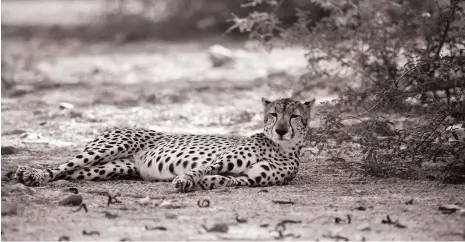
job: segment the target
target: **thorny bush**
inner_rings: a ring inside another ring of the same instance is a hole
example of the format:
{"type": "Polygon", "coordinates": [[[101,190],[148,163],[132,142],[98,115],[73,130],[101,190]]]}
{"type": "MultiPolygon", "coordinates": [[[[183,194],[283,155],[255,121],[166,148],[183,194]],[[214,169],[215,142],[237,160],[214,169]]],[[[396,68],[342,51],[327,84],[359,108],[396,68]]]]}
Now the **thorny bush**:
{"type": "Polygon", "coordinates": [[[363,157],[356,163],[366,173],[378,176],[426,177],[433,169],[421,169],[434,167],[450,182],[465,182],[465,1],[453,0],[395,0],[309,0],[328,14],[319,19],[312,18],[310,12],[296,9],[297,22],[290,26],[285,26],[276,15],[284,1],[264,0],[253,0],[247,5],[266,4],[273,6],[273,10],[266,12],[253,12],[244,18],[235,17],[232,28],[250,33],[250,38],[257,39],[270,48],[280,45],[303,45],[307,50],[308,72],[294,84],[294,97],[300,97],[325,82],[324,86],[330,87],[339,94],[339,99],[320,105],[321,126],[312,130],[309,135],[310,144],[329,153],[332,160],[346,160],[344,156],[350,155],[352,161],[357,157],[363,157]],[[360,147],[360,156],[355,155],[354,147],[360,147]]]}

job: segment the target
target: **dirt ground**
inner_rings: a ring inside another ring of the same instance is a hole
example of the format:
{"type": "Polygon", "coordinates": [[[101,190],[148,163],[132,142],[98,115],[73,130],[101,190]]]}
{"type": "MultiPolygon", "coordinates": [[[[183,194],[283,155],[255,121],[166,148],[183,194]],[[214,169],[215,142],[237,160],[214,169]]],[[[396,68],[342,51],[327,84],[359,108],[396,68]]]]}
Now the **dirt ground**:
{"type": "MultiPolygon", "coordinates": [[[[324,152],[317,156],[306,150],[303,155],[301,169],[296,180],[287,186],[260,188],[234,188],[200,191],[184,194],[176,193],[170,183],[151,183],[139,181],[81,182],[59,182],[32,189],[21,188],[5,176],[18,165],[31,165],[35,167],[53,167],[64,162],[81,149],[85,143],[104,130],[113,127],[145,127],[167,132],[233,134],[247,135],[261,129],[261,97],[275,98],[288,96],[291,90],[284,85],[305,70],[304,51],[298,48],[278,49],[270,53],[259,49],[245,48],[244,43],[213,39],[176,43],[154,42],[122,45],[90,44],[68,41],[57,43],[34,39],[26,40],[2,38],[2,58],[11,71],[1,76],[15,79],[15,84],[9,89],[2,80],[2,140],[1,170],[2,174],[2,216],[1,220],[2,240],[55,240],[68,238],[74,240],[288,240],[465,240],[465,213],[442,214],[437,208],[442,204],[465,204],[465,186],[444,184],[439,182],[392,179],[378,179],[364,176],[342,162],[327,161],[327,156],[324,152]],[[213,68],[208,58],[208,47],[216,43],[223,43],[237,54],[237,63],[228,67],[213,68]],[[71,194],[69,187],[77,188],[89,211],[72,212],[78,207],[59,206],[58,202],[71,194]],[[121,204],[107,205],[107,191],[119,191],[121,204]],[[210,207],[198,207],[198,200],[209,199],[210,207]],[[148,196],[151,200],[142,206],[137,201],[148,196]],[[14,147],[12,154],[6,155],[3,147],[14,147]],[[392,224],[381,222],[391,217],[392,224]],[[216,225],[217,232],[207,231],[216,225]],[[6,210],[16,207],[12,215],[6,210]],[[283,205],[276,201],[292,202],[283,205]],[[286,220],[285,227],[279,224],[286,220]]],[[[319,101],[330,99],[324,90],[314,90],[311,94],[319,101]]],[[[318,125],[318,116],[310,124],[318,125]]]]}

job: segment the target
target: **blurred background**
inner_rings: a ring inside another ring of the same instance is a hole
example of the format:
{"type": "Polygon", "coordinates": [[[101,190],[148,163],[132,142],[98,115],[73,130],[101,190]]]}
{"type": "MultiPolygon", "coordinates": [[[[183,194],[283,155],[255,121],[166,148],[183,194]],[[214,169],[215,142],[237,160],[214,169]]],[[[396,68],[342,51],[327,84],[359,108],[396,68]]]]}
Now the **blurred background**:
{"type": "Polygon", "coordinates": [[[43,142],[60,147],[77,145],[77,140],[85,140],[111,126],[133,126],[155,128],[161,131],[199,133],[246,134],[260,130],[262,119],[260,100],[262,96],[270,98],[292,97],[302,101],[316,97],[318,103],[307,142],[314,155],[324,156],[331,162],[374,176],[439,179],[454,183],[465,181],[464,89],[465,43],[464,2],[456,0],[284,0],[10,0],[2,3],[2,113],[2,141],[14,146],[26,146],[31,143],[43,142]],[[73,129],[73,135],[65,133],[73,129]]]}

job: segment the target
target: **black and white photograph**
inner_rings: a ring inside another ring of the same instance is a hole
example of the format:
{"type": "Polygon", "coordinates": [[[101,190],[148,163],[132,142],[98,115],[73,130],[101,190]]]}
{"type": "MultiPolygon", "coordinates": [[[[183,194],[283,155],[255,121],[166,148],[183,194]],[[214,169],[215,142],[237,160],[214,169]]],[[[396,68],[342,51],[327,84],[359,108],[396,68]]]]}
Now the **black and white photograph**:
{"type": "Polygon", "coordinates": [[[1,241],[385,241],[465,241],[465,0],[1,0],[1,241]]]}

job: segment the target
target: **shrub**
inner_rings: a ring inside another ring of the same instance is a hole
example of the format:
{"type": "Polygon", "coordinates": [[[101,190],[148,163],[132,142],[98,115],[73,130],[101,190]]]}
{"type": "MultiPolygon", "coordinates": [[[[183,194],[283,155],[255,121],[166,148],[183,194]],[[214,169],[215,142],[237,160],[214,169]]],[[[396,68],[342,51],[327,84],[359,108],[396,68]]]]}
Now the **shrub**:
{"type": "Polygon", "coordinates": [[[465,3],[457,0],[429,0],[425,1],[415,0],[309,0],[329,13],[320,19],[312,18],[310,11],[296,9],[297,21],[290,26],[285,26],[276,14],[284,1],[254,0],[248,5],[267,4],[275,7],[270,12],[254,12],[243,18],[235,18],[233,28],[250,33],[250,38],[257,39],[271,49],[279,43],[304,45],[307,49],[308,73],[300,78],[299,89],[293,93],[298,98],[323,81],[332,81],[333,90],[339,92],[339,99],[332,103],[326,103],[322,109],[322,126],[312,131],[309,141],[321,149],[339,151],[331,154],[340,155],[346,153],[341,147],[348,142],[360,145],[363,157],[359,164],[367,173],[380,176],[402,175],[407,177],[413,174],[426,175],[421,167],[433,163],[441,163],[443,168],[465,178],[465,136],[463,132],[465,125],[465,28],[465,3]]]}

